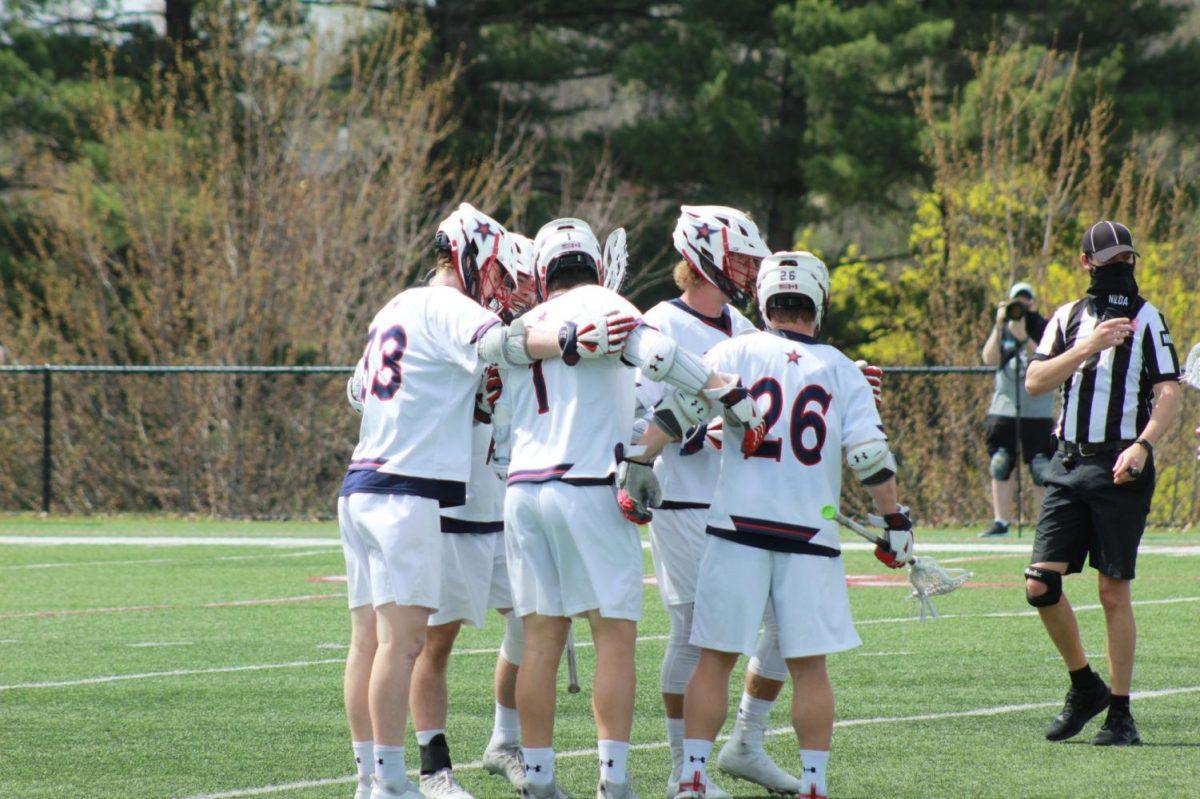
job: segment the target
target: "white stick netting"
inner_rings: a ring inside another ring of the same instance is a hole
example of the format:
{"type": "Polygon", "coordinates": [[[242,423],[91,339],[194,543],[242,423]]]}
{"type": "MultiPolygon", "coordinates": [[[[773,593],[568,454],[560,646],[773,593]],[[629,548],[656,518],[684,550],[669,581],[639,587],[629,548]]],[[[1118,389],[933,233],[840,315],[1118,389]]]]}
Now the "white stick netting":
{"type": "Polygon", "coordinates": [[[909,579],[914,590],[910,597],[918,599],[920,603],[920,620],[925,621],[928,617],[937,618],[938,614],[932,602],[931,597],[947,594],[959,588],[972,576],[972,572],[964,569],[946,569],[931,557],[917,557],[910,566],[909,579]]]}

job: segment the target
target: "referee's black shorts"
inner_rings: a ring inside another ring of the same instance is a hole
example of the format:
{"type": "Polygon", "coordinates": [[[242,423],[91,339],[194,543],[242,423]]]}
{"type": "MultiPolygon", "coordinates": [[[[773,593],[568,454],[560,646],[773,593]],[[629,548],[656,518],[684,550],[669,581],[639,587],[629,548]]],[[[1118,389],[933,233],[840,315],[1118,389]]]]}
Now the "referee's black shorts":
{"type": "Polygon", "coordinates": [[[1046,475],[1047,488],[1037,523],[1031,563],[1064,562],[1068,564],[1068,574],[1081,572],[1086,558],[1094,569],[1114,579],[1134,579],[1138,546],[1144,530],[1155,486],[1155,471],[1153,455],[1148,458],[1144,472],[1137,478],[1121,485],[1114,485],[1112,469],[1119,452],[1111,452],[1093,457],[1067,457],[1061,449],[1052,459],[1046,475]]]}
{"type": "MultiPolygon", "coordinates": [[[[1048,418],[1021,418],[1021,457],[1027,465],[1039,454],[1049,458],[1053,455],[1056,446],[1053,435],[1055,420],[1048,418]]],[[[1001,449],[1006,449],[1013,457],[1017,452],[1017,438],[1016,419],[1012,417],[993,415],[988,415],[986,421],[986,438],[987,456],[992,457],[1001,449]]]]}

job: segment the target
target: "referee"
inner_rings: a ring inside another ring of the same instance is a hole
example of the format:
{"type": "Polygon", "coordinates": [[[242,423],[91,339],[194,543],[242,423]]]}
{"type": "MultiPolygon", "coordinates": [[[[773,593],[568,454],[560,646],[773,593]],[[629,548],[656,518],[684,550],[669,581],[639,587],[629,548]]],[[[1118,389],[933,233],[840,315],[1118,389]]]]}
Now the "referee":
{"type": "Polygon", "coordinates": [[[1063,709],[1046,730],[1046,739],[1060,742],[1079,733],[1089,720],[1107,708],[1108,716],[1093,745],[1131,745],[1140,743],[1129,702],[1136,634],[1130,591],[1137,555],[1155,484],[1153,448],[1178,418],[1181,402],[1179,362],[1163,315],[1139,294],[1134,271],[1137,256],[1129,229],[1115,222],[1100,221],[1083,234],[1081,264],[1092,276],[1086,296],[1059,308],[1048,325],[1026,374],[1028,393],[1041,394],[1061,386],[1061,410],[1057,433],[1060,444],[1046,474],[1047,489],[1037,525],[1031,564],[1025,571],[1027,595],[1068,668],[1071,684],[1063,709]],[[1099,574],[1099,595],[1105,615],[1111,688],[1089,667],[1073,610],[1062,590],[1062,575],[1081,572],[1086,557],[1099,574]]]}

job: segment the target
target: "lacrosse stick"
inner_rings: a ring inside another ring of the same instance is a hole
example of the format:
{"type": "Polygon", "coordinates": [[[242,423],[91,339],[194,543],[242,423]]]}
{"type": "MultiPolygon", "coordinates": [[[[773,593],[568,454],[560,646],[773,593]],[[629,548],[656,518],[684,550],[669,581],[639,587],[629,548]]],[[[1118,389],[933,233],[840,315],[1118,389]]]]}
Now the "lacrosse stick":
{"type": "MultiPolygon", "coordinates": [[[[930,597],[951,593],[958,588],[972,576],[972,572],[961,569],[946,569],[929,557],[917,557],[909,565],[909,581],[914,590],[909,599],[916,598],[920,601],[920,620],[925,622],[927,614],[933,618],[939,617],[930,597]]],[[[826,505],[822,510],[822,516],[829,520],[835,520],[843,526],[877,546],[888,549],[888,543],[882,538],[874,535],[857,522],[841,513],[833,505],[826,505]]]]}
{"type": "Polygon", "coordinates": [[[1196,343],[1190,351],[1186,359],[1184,371],[1181,380],[1184,384],[1196,389],[1200,390],[1200,343],[1196,343]]]}
{"type": "Polygon", "coordinates": [[[568,686],[568,692],[574,694],[580,692],[577,662],[573,634],[573,625],[568,630],[568,634],[566,647],[569,683],[568,686]]]}
{"type": "Polygon", "coordinates": [[[626,241],[626,233],[624,228],[617,228],[610,233],[605,242],[603,250],[604,276],[604,287],[619,293],[625,278],[629,258],[626,241]]]}

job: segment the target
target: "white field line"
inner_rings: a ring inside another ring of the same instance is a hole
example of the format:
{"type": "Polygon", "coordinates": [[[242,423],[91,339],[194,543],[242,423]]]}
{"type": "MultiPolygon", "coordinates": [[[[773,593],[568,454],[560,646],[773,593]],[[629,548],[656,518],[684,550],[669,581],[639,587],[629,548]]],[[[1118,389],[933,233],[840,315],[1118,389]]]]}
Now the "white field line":
{"type": "MultiPolygon", "coordinates": [[[[178,563],[196,564],[208,562],[209,559],[179,558],[152,558],[143,559],[53,562],[0,566],[0,570],[24,570],[75,567],[178,563]]],[[[233,561],[267,559],[280,559],[306,557],[316,555],[331,555],[332,551],[327,549],[289,553],[269,553],[250,555],[228,556],[218,556],[210,559],[214,561],[233,561]]]]}
{"type": "MultiPolygon", "coordinates": [[[[274,664],[254,664],[242,666],[179,670],[118,675],[109,675],[71,680],[0,685],[0,691],[25,689],[66,687],[134,680],[216,673],[239,672],[301,667],[345,662],[341,657],[315,660],[296,661],[274,664]]],[[[1002,618],[1035,615],[1036,611],[974,614],[946,614],[939,618],[1002,618]]],[[[1180,597],[1170,599],[1135,601],[1134,605],[1156,605],[1192,602],[1200,602],[1200,597],[1180,597]]],[[[903,617],[861,620],[856,625],[918,622],[916,615],[903,617]]],[[[454,650],[455,655],[474,655],[497,654],[500,648],[474,648],[454,650]]],[[[638,636],[638,641],[659,641],[668,639],[667,635],[638,636]]],[[[1084,605],[1076,607],[1075,611],[1087,611],[1100,609],[1101,605],[1084,605]]],[[[588,648],[594,645],[589,641],[580,641],[576,643],[576,648],[588,648]]],[[[318,648],[334,648],[329,644],[321,644],[318,648]]]]}
{"type": "MultiPolygon", "coordinates": [[[[1003,705],[963,710],[902,716],[868,717],[835,721],[834,727],[851,727],[872,725],[903,724],[919,721],[934,721],[957,718],[982,717],[1061,707],[1061,700],[1043,702],[1003,705]]],[[[235,799],[338,784],[349,784],[357,779],[356,775],[294,782],[190,796],[186,799],[235,799]]],[[[1142,700],[1200,692],[1200,686],[1184,687],[1134,692],[1132,698],[1142,700]]],[[[560,752],[555,757],[559,759],[589,757],[596,757],[597,749],[580,749],[560,752]]],[[[640,751],[664,749],[669,746],[664,740],[634,744],[631,749],[640,751]]],[[[765,734],[773,736],[794,734],[791,726],[770,729],[765,734]]],[[[456,770],[482,768],[481,760],[469,763],[455,765],[456,770]]],[[[717,741],[728,740],[728,735],[721,735],[717,741]]],[[[415,770],[409,774],[415,776],[415,770]]]]}
{"type": "Polygon", "coordinates": [[[192,605],[166,604],[154,604],[130,606],[101,607],[0,613],[0,621],[4,620],[28,618],[50,618],[66,616],[181,609],[201,609],[288,604],[297,602],[318,601],[346,597],[344,592],[335,593],[238,600],[217,601],[192,605]]]}
{"type": "Polygon", "coordinates": [[[7,535],[0,537],[0,545],[62,546],[77,545],[118,545],[172,547],[193,546],[254,546],[284,548],[341,547],[340,538],[292,537],[235,537],[201,536],[29,536],[7,535]]]}
{"type": "Polygon", "coordinates": [[[195,642],[187,641],[173,641],[169,642],[140,642],[127,644],[128,647],[135,648],[173,647],[184,646],[191,646],[195,642]]]}

